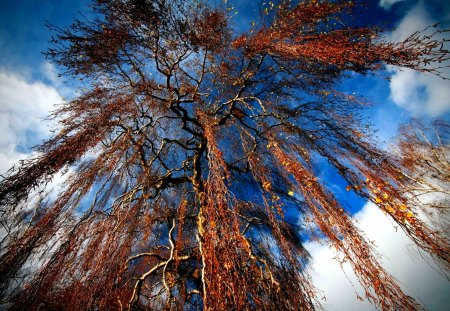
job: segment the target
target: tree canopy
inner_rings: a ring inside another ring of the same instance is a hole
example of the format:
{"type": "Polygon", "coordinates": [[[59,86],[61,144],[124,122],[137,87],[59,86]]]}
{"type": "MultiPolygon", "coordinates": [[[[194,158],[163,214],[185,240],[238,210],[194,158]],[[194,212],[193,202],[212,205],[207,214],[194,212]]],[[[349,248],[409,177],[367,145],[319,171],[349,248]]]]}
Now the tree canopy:
{"type": "MultiPolygon", "coordinates": [[[[383,309],[419,309],[421,305],[405,294],[380,264],[376,250],[355,225],[351,214],[320,173],[325,168],[334,170],[348,183],[348,190],[377,205],[422,249],[430,253],[448,272],[450,252],[447,236],[419,216],[436,207],[443,211],[448,207],[449,171],[447,134],[441,134],[440,140],[404,130],[397,153],[378,148],[370,126],[362,119],[363,99],[338,91],[335,85],[351,72],[363,76],[392,65],[440,75],[440,68],[432,64],[449,62],[449,54],[437,38],[440,31],[416,32],[402,42],[384,42],[380,29],[352,24],[355,1],[272,1],[261,7],[261,15],[246,32],[235,32],[228,5],[215,7],[198,0],[94,0],[95,16],[77,19],[67,30],[52,26],[55,33],[46,56],[58,65],[66,79],[80,78],[81,95],[60,105],[51,116],[59,125],[53,136],[36,148],[37,154],[12,168],[0,182],[1,223],[0,268],[2,308],[25,310],[193,309],[216,310],[312,310],[321,306],[306,268],[310,258],[303,246],[304,239],[326,240],[354,270],[364,288],[367,299],[383,309]],[[67,179],[56,195],[47,187],[57,174],[67,172],[67,179]],[[442,194],[438,201],[420,201],[417,190],[442,194]]],[[[448,126],[442,123],[440,128],[448,132],[448,126]]]]}

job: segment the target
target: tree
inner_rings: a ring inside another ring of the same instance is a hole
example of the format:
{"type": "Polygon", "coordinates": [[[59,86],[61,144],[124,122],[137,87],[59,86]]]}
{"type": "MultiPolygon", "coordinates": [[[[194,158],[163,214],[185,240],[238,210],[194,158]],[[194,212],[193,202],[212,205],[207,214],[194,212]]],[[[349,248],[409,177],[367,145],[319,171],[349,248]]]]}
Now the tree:
{"type": "Polygon", "coordinates": [[[312,310],[320,305],[306,270],[308,255],[302,244],[303,237],[326,239],[354,269],[370,301],[384,309],[416,309],[421,307],[399,287],[378,262],[376,251],[354,224],[350,215],[318,174],[325,164],[338,172],[356,194],[377,204],[421,247],[447,267],[450,260],[448,240],[421,220],[404,189],[421,181],[404,178],[408,167],[397,156],[378,149],[360,113],[361,103],[358,98],[336,91],[333,85],[348,73],[369,74],[387,64],[440,74],[439,69],[427,64],[448,61],[449,55],[438,40],[419,31],[400,43],[383,42],[376,28],[353,26],[350,22],[355,3],[346,1],[279,1],[262,8],[260,21],[247,32],[236,37],[231,28],[229,6],[214,8],[201,1],[94,0],[97,18],[76,20],[68,30],[55,27],[54,47],[45,54],[71,77],[78,77],[84,87],[81,95],[61,105],[51,117],[59,121],[59,128],[52,138],[37,147],[38,154],[10,170],[0,184],[1,221],[4,237],[1,243],[0,273],[3,307],[13,309],[203,309],[207,310],[248,309],[312,310]],[[57,173],[69,170],[69,177],[56,198],[46,187],[57,173]]]}
{"type": "Polygon", "coordinates": [[[449,205],[450,160],[449,157],[450,153],[448,140],[450,124],[442,120],[435,121],[432,127],[426,126],[422,123],[416,120],[410,124],[402,126],[399,133],[397,145],[397,149],[399,165],[402,169],[400,177],[406,179],[402,184],[404,193],[409,197],[409,202],[416,207],[420,207],[421,213],[427,216],[430,223],[444,231],[448,229],[448,220],[446,216],[446,210],[449,205]]]}

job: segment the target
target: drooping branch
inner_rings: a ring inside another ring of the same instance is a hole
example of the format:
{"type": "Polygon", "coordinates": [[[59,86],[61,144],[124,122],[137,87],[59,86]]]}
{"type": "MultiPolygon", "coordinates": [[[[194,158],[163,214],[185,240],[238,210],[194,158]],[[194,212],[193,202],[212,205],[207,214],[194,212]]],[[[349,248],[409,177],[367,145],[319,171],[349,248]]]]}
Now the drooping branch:
{"type": "MultiPolygon", "coordinates": [[[[327,181],[317,177],[325,170],[334,170],[355,194],[376,204],[421,247],[449,267],[449,240],[420,219],[420,211],[429,207],[417,199],[422,188],[448,196],[446,143],[437,143],[419,135],[403,136],[397,156],[379,149],[361,115],[362,99],[335,90],[335,83],[350,70],[360,75],[391,64],[439,74],[439,69],[425,66],[430,62],[447,62],[449,53],[442,47],[438,32],[428,38],[419,31],[400,44],[380,41],[380,29],[351,25],[352,1],[280,1],[260,10],[264,16],[246,34],[233,34],[231,14],[224,9],[210,7],[202,1],[162,0],[96,0],[94,9],[99,18],[78,20],[68,29],[56,29],[53,48],[46,54],[70,76],[80,77],[86,89],[79,97],[62,104],[53,116],[60,124],[53,137],[37,148],[39,154],[11,170],[0,183],[1,227],[7,232],[0,251],[1,294],[6,297],[1,307],[24,309],[202,309],[206,310],[253,309],[312,310],[321,306],[308,272],[309,256],[302,244],[308,239],[325,238],[354,269],[370,301],[385,309],[419,309],[419,305],[405,294],[378,262],[376,251],[352,222],[351,216],[327,181]],[[55,175],[65,169],[72,171],[58,195],[41,193],[37,205],[27,204],[55,175]]],[[[445,199],[438,206],[444,211],[445,199]]]]}

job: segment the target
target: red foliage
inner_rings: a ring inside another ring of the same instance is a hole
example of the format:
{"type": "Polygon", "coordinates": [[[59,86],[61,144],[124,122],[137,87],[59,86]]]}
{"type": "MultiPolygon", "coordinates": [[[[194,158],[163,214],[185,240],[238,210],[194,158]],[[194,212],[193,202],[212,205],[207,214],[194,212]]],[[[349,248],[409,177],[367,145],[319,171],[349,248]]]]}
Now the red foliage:
{"type": "Polygon", "coordinates": [[[312,310],[320,305],[306,268],[309,258],[301,237],[324,238],[355,271],[370,301],[384,309],[416,309],[421,307],[399,287],[378,262],[376,250],[365,239],[330,188],[316,175],[323,167],[314,159],[323,158],[349,183],[347,189],[376,204],[422,248],[448,268],[450,261],[448,239],[419,218],[418,213],[447,205],[447,197],[432,206],[417,199],[417,189],[448,195],[448,152],[444,144],[436,144],[419,135],[402,134],[398,155],[379,150],[359,114],[361,99],[335,91],[332,85],[349,70],[363,75],[390,64],[439,74],[439,69],[426,66],[433,61],[448,61],[449,53],[441,48],[439,40],[416,33],[402,43],[382,42],[378,29],[345,26],[354,4],[348,1],[281,1],[262,11],[263,17],[249,32],[234,38],[228,12],[211,8],[201,1],[96,0],[94,6],[101,19],[76,21],[69,29],[56,29],[53,48],[46,55],[63,68],[66,75],[80,77],[89,85],[80,96],[64,104],[51,116],[59,121],[59,130],[52,138],[37,147],[38,155],[15,166],[0,183],[1,227],[5,233],[0,250],[1,308],[29,310],[56,309],[78,310],[99,309],[166,309],[245,310],[249,309],[312,310]],[[70,169],[71,173],[56,197],[45,191],[47,185],[58,172],[70,169]]]}

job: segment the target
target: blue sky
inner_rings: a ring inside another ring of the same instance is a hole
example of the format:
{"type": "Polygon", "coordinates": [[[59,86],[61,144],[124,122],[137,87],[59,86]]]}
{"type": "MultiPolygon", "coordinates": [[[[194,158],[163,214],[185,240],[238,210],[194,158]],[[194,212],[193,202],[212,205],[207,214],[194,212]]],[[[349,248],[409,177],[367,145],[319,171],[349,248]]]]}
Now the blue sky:
{"type": "MultiPolygon", "coordinates": [[[[31,154],[30,147],[37,144],[50,135],[51,125],[41,121],[63,98],[75,95],[71,80],[67,85],[58,77],[56,68],[46,61],[42,52],[48,48],[51,34],[45,26],[46,20],[61,27],[68,26],[78,13],[89,14],[88,0],[1,0],[0,5],[0,132],[0,173],[4,172],[19,159],[31,154]]],[[[342,83],[340,88],[350,93],[355,92],[366,97],[374,105],[366,111],[368,119],[378,130],[378,136],[387,149],[400,124],[413,116],[429,119],[436,117],[450,120],[450,83],[439,78],[410,71],[391,68],[391,79],[387,80],[384,75],[374,75],[363,78],[356,76],[342,83]]],[[[413,296],[418,297],[432,310],[444,310],[450,303],[450,284],[430,267],[417,253],[406,236],[395,233],[386,217],[369,204],[362,202],[354,212],[362,227],[366,228],[371,239],[375,239],[382,253],[388,254],[384,260],[386,268],[400,280],[413,296]]],[[[374,23],[382,21],[391,28],[385,37],[399,41],[412,33],[436,22],[441,22],[443,27],[450,28],[450,5],[448,1],[430,0],[371,0],[369,4],[369,9],[358,21],[362,23],[374,23]]],[[[351,286],[345,287],[348,281],[332,259],[333,255],[327,247],[311,242],[308,246],[315,261],[313,279],[317,286],[323,289],[328,298],[323,305],[330,310],[373,310],[369,304],[356,301],[356,294],[351,286]]],[[[258,12],[256,3],[261,1],[232,0],[236,12],[235,20],[237,28],[249,27],[254,15],[258,12]]],[[[347,268],[348,277],[358,291],[357,281],[347,268]]],[[[326,171],[323,178],[333,181],[333,172],[326,171]]],[[[444,72],[450,79],[450,70],[444,72]]],[[[213,0],[214,4],[223,0],[213,0]]]]}

